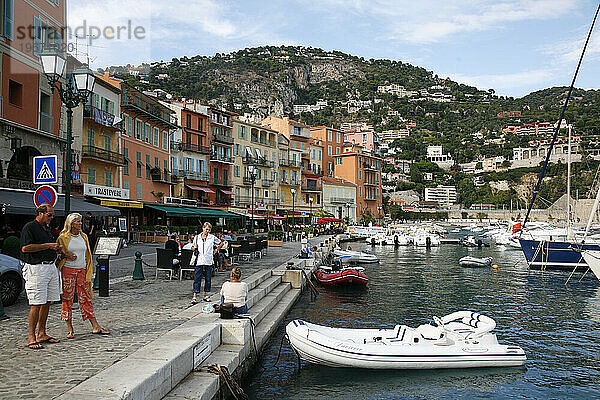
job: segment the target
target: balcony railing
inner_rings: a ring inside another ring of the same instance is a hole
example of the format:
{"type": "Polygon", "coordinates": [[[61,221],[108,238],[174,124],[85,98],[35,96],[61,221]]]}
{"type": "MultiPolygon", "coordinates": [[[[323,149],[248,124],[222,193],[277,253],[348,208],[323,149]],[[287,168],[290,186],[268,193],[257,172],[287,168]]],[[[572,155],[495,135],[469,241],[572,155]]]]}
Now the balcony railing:
{"type": "Polygon", "coordinates": [[[210,178],[208,173],[204,173],[191,171],[179,171],[178,174],[183,177],[189,179],[205,181],[209,181],[210,178]]]}
{"type": "Polygon", "coordinates": [[[265,187],[270,187],[274,184],[274,180],[270,179],[263,179],[262,182],[262,186],[265,187]]]}
{"type": "MultiPolygon", "coordinates": [[[[252,185],[253,179],[249,176],[244,176],[243,179],[243,183],[248,185],[252,185]]],[[[256,177],[255,179],[254,177],[254,183],[258,182],[257,181],[256,177]]]]}
{"type": "Polygon", "coordinates": [[[212,179],[210,182],[210,184],[215,186],[232,187],[233,185],[232,181],[229,180],[225,181],[222,179],[212,179]]]}
{"type": "Polygon", "coordinates": [[[214,141],[226,144],[230,144],[230,145],[234,143],[234,141],[233,137],[226,135],[218,133],[213,133],[213,139],[214,141]]]}
{"type": "Polygon", "coordinates": [[[301,187],[301,190],[307,192],[311,192],[320,191],[322,190],[322,186],[321,182],[318,182],[313,184],[311,183],[303,183],[301,187]]]}
{"type": "Polygon", "coordinates": [[[235,202],[239,205],[247,205],[252,204],[252,200],[253,200],[256,205],[257,204],[278,205],[280,203],[279,199],[259,197],[254,197],[254,199],[250,196],[236,196],[235,202]]]}
{"type": "Polygon", "coordinates": [[[280,165],[283,166],[295,167],[299,167],[301,166],[301,162],[298,160],[280,159],[280,165]]]}
{"type": "Polygon", "coordinates": [[[114,123],[115,119],[115,116],[103,110],[97,108],[87,103],[84,108],[83,114],[84,118],[88,118],[93,120],[97,123],[105,126],[117,129],[122,129],[122,121],[116,124],[114,123]]]}
{"type": "Polygon", "coordinates": [[[39,127],[40,130],[45,132],[52,133],[52,127],[53,117],[51,114],[43,113],[45,112],[40,112],[39,114],[40,118],[40,122],[39,127]]]}
{"type": "Polygon", "coordinates": [[[195,152],[203,154],[211,154],[211,148],[207,146],[203,146],[196,144],[192,143],[180,142],[171,142],[171,149],[178,151],[186,151],[195,152]]]}
{"type": "Polygon", "coordinates": [[[121,104],[122,108],[134,111],[143,115],[155,122],[162,124],[171,128],[175,128],[175,125],[172,124],[169,119],[170,112],[163,113],[162,108],[147,101],[142,101],[141,97],[128,93],[129,89],[124,87],[122,95],[122,102],[121,104]]]}
{"type": "Polygon", "coordinates": [[[363,162],[363,169],[375,171],[378,171],[378,168],[376,166],[369,163],[363,162]]]}
{"type": "Polygon", "coordinates": [[[366,201],[377,201],[377,199],[375,195],[366,195],[365,198],[366,201]]]}
{"type": "Polygon", "coordinates": [[[274,162],[268,160],[264,157],[255,157],[246,155],[242,157],[242,162],[246,164],[250,164],[259,165],[270,167],[274,167],[274,162]]]}
{"type": "Polygon", "coordinates": [[[169,174],[165,172],[164,172],[158,168],[152,168],[150,172],[152,182],[153,181],[154,182],[168,184],[172,185],[176,183],[177,182],[173,182],[173,180],[169,174]]]}
{"type": "Polygon", "coordinates": [[[125,165],[125,159],[124,155],[104,149],[88,145],[84,145],[82,148],[82,157],[93,158],[101,161],[105,161],[119,165],[125,165]]]}
{"type": "Polygon", "coordinates": [[[280,185],[291,186],[298,186],[300,185],[299,181],[296,180],[296,181],[288,179],[288,180],[282,178],[280,182],[280,185]]]}
{"type": "Polygon", "coordinates": [[[364,185],[371,186],[378,186],[379,184],[373,181],[366,181],[365,180],[364,185]]]}
{"type": "Polygon", "coordinates": [[[211,156],[210,160],[213,161],[228,163],[232,163],[234,162],[233,157],[229,157],[218,153],[212,153],[211,156]]]}
{"type": "Polygon", "coordinates": [[[350,198],[346,198],[332,197],[331,199],[330,197],[330,202],[333,203],[342,204],[355,203],[355,199],[350,198]]]}
{"type": "Polygon", "coordinates": [[[317,175],[322,176],[323,174],[322,168],[320,167],[318,167],[314,169],[313,170],[309,164],[309,168],[303,170],[303,173],[317,175]]]}

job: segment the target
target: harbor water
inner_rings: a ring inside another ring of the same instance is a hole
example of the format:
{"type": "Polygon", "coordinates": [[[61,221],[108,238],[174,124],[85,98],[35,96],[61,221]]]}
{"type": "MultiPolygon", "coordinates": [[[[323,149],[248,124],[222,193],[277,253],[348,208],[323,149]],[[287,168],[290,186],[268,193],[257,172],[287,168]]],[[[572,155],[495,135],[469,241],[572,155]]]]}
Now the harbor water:
{"type": "MultiPolygon", "coordinates": [[[[484,248],[468,248],[452,244],[443,244],[439,247],[430,249],[411,247],[373,247],[372,251],[381,258],[380,264],[364,266],[370,282],[365,290],[335,290],[319,287],[319,296],[312,302],[308,291],[304,294],[262,352],[254,373],[244,387],[251,399],[473,399],[506,398],[547,399],[600,399],[600,284],[591,272],[580,280],[583,274],[577,274],[565,285],[569,273],[528,270],[521,250],[495,246],[484,248]],[[399,323],[415,327],[432,321],[432,316],[442,316],[458,310],[476,311],[494,318],[497,324],[495,331],[501,343],[517,345],[525,349],[528,359],[524,367],[433,370],[364,370],[313,365],[303,361],[298,369],[298,359],[288,343],[283,341],[285,325],[293,319],[300,318],[315,323],[338,327],[373,328],[390,328],[399,323]],[[477,257],[491,257],[498,268],[461,268],[457,260],[466,255],[477,257]]],[[[365,244],[351,243],[353,249],[372,249],[365,244]]]]}

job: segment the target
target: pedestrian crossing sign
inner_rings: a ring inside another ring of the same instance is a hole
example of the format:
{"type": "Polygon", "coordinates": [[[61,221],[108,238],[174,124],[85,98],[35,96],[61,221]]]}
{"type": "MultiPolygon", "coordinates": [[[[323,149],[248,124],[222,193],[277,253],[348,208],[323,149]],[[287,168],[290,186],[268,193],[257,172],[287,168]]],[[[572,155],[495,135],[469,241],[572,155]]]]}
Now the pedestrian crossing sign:
{"type": "Polygon", "coordinates": [[[38,156],[33,158],[33,184],[54,184],[58,182],[57,169],[57,155],[47,155],[45,156],[38,156]]]}

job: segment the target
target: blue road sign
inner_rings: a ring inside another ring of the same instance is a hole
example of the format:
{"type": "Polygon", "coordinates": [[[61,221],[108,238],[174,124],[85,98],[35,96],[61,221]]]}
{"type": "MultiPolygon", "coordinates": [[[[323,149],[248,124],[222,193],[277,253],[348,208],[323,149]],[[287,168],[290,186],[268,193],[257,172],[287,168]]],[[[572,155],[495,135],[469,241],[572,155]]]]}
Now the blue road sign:
{"type": "Polygon", "coordinates": [[[308,214],[304,211],[300,213],[302,214],[301,215],[304,217],[308,214]]]}
{"type": "Polygon", "coordinates": [[[48,155],[46,156],[40,156],[34,157],[33,162],[33,184],[52,184],[58,182],[57,165],[57,155],[48,155]]]}
{"type": "Polygon", "coordinates": [[[33,199],[35,206],[38,207],[42,204],[46,203],[54,206],[56,203],[58,198],[55,190],[52,186],[44,185],[37,188],[34,194],[33,199]]]}

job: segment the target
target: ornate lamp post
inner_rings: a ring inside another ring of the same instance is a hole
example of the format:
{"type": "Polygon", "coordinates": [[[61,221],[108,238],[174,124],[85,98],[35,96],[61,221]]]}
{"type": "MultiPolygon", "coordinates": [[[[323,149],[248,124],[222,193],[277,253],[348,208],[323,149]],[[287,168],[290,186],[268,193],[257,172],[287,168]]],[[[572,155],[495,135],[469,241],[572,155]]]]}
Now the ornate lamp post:
{"type": "Polygon", "coordinates": [[[254,186],[256,179],[257,173],[257,169],[255,166],[251,165],[248,168],[249,177],[251,181],[251,228],[250,232],[254,234],[254,186]]]}
{"type": "Polygon", "coordinates": [[[350,223],[349,211],[350,207],[350,203],[346,203],[346,207],[347,213],[348,223],[350,223]]]}
{"type": "Polygon", "coordinates": [[[292,213],[293,220],[292,227],[292,232],[294,236],[295,234],[295,201],[296,189],[294,188],[291,189],[292,197],[292,206],[293,204],[292,213]]]}
{"type": "Polygon", "coordinates": [[[76,108],[81,102],[85,103],[92,92],[94,87],[95,79],[93,72],[87,66],[79,68],[72,72],[67,72],[65,87],[60,81],[64,73],[66,64],[66,59],[63,54],[57,51],[46,51],[39,55],[43,71],[47,78],[52,91],[57,90],[61,100],[67,109],[67,136],[65,186],[65,206],[64,208],[65,216],[70,213],[70,194],[72,174],[72,122],[73,108],[76,108]]]}
{"type": "Polygon", "coordinates": [[[379,223],[381,226],[381,216],[382,206],[378,204],[377,206],[378,214],[379,223]]]}

